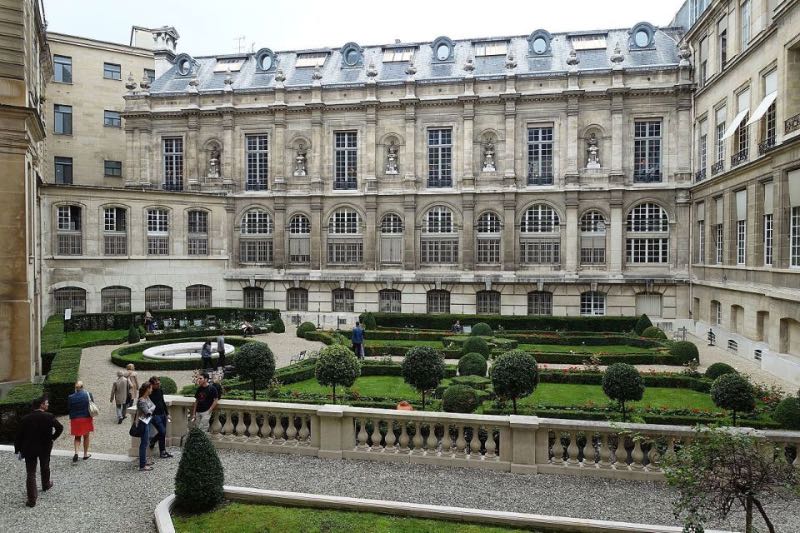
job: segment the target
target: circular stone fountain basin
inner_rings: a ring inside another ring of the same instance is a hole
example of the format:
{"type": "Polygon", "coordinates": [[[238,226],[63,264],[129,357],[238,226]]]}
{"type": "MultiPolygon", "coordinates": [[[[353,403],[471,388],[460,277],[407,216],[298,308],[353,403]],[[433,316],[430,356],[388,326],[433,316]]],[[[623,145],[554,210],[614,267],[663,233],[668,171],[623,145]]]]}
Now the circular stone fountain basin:
{"type": "MultiPolygon", "coordinates": [[[[149,348],[143,351],[143,357],[147,359],[160,360],[200,360],[202,347],[204,343],[200,341],[198,342],[188,342],[167,344],[149,348]]],[[[235,349],[233,345],[225,344],[225,354],[228,355],[234,352],[235,349]]],[[[216,344],[212,342],[212,356],[216,356],[218,353],[216,349],[216,344]]]]}

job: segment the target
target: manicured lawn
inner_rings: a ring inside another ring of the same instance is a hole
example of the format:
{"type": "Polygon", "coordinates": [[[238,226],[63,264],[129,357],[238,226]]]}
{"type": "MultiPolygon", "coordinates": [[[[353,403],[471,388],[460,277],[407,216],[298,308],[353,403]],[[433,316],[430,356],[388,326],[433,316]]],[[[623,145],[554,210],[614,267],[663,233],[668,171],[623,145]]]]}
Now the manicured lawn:
{"type": "Polygon", "coordinates": [[[293,532],[316,533],[351,533],[358,532],[385,533],[435,533],[457,531],[461,533],[485,533],[518,532],[523,530],[452,522],[349,511],[338,511],[266,505],[235,503],[228,503],[209,513],[187,516],[173,515],[173,522],[177,532],[251,533],[293,532]]]}
{"type": "Polygon", "coordinates": [[[77,346],[87,342],[110,341],[118,341],[123,339],[127,339],[128,330],[88,330],[86,331],[75,331],[66,333],[64,342],[61,347],[66,347],[77,346]]]}
{"type": "MultiPolygon", "coordinates": [[[[361,396],[374,397],[383,397],[396,398],[399,400],[419,397],[419,393],[403,381],[402,377],[396,376],[365,376],[357,379],[353,387],[358,389],[361,396]]],[[[325,394],[330,394],[332,387],[323,387],[314,379],[310,379],[282,386],[282,390],[287,391],[296,391],[304,393],[325,394]]],[[[337,396],[344,392],[342,387],[337,387],[337,396]]]]}
{"type": "Polygon", "coordinates": [[[367,339],[365,342],[366,346],[399,346],[403,347],[426,346],[442,349],[443,345],[441,341],[437,340],[371,340],[367,339]]]}
{"type": "Polygon", "coordinates": [[[625,345],[612,345],[596,346],[574,345],[542,344],[520,344],[519,349],[530,352],[549,352],[568,353],[573,351],[576,353],[596,353],[619,354],[634,353],[638,354],[645,353],[651,353],[655,350],[625,345]]]}

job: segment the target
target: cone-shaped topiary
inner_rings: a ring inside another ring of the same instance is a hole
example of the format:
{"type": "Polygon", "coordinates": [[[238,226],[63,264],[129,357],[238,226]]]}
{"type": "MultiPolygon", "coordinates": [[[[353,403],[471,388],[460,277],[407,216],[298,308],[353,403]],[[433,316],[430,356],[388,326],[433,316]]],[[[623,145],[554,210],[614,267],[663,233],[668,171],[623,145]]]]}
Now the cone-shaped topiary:
{"type": "Polygon", "coordinates": [[[699,361],[699,351],[695,344],[689,341],[678,341],[673,343],[669,350],[669,353],[677,357],[680,364],[684,364],[694,360],[699,361]]]}
{"type": "Polygon", "coordinates": [[[376,321],[373,312],[366,312],[359,316],[361,323],[366,330],[373,330],[377,328],[376,321]]]}
{"type": "Polygon", "coordinates": [[[163,394],[167,395],[172,394],[176,394],[177,390],[177,386],[175,381],[171,378],[166,376],[159,376],[158,378],[161,384],[161,389],[163,394]]]}
{"type": "Polygon", "coordinates": [[[296,333],[297,337],[304,338],[307,333],[311,332],[316,331],[316,325],[311,322],[302,322],[297,328],[296,333]]]}
{"type": "Polygon", "coordinates": [[[269,383],[273,376],[275,371],[275,359],[273,354],[267,345],[260,342],[252,341],[246,343],[240,347],[235,356],[235,367],[238,374],[241,378],[252,382],[253,401],[256,401],[256,391],[257,383],[265,386],[269,383]]]}
{"type": "Polygon", "coordinates": [[[715,380],[721,376],[727,374],[731,374],[737,372],[733,367],[725,363],[721,362],[716,362],[718,363],[714,363],[707,368],[705,372],[705,376],[710,379],[715,380]]]}
{"type": "Polygon", "coordinates": [[[490,347],[486,340],[480,337],[470,337],[463,343],[462,350],[462,354],[466,355],[466,354],[474,352],[478,353],[488,358],[490,354],[490,347]]]}
{"type": "Polygon", "coordinates": [[[271,324],[271,331],[275,333],[284,333],[285,331],[285,325],[280,316],[278,316],[271,324]]]}
{"type": "Polygon", "coordinates": [[[723,409],[731,411],[734,427],[737,423],[737,412],[752,412],[755,407],[755,392],[753,387],[749,381],[743,376],[738,373],[729,373],[721,376],[716,379],[712,385],[711,390],[711,396],[714,404],[723,409]]]}
{"type": "Polygon", "coordinates": [[[176,507],[184,512],[199,513],[210,511],[223,500],[224,471],[216,450],[204,431],[193,427],[189,432],[178,467],[175,479],[175,485],[176,507]]]}
{"type": "Polygon", "coordinates": [[[604,393],[611,399],[620,403],[623,418],[623,422],[627,420],[627,415],[625,402],[630,401],[638,401],[642,399],[645,388],[642,378],[638,371],[634,366],[624,363],[614,363],[607,368],[603,375],[602,388],[604,393]]]}
{"type": "Polygon", "coordinates": [[[479,322],[472,326],[471,330],[470,335],[475,336],[485,336],[489,337],[493,335],[493,331],[491,327],[487,324],[483,322],[479,322]]]}
{"type": "Polygon", "coordinates": [[[315,376],[319,384],[325,386],[332,386],[333,390],[333,402],[336,403],[336,386],[339,385],[347,387],[351,387],[361,372],[360,362],[351,349],[341,344],[333,344],[320,350],[316,363],[315,376]]]}
{"type": "Polygon", "coordinates": [[[460,358],[458,364],[458,372],[460,376],[474,375],[484,377],[486,376],[487,368],[487,362],[485,357],[479,353],[473,352],[465,355],[460,358]]]}
{"type": "Polygon", "coordinates": [[[134,344],[139,342],[140,338],[139,332],[137,328],[132,324],[131,325],[127,334],[129,344],[134,344]]]}
{"type": "Polygon", "coordinates": [[[472,413],[480,405],[480,401],[476,392],[473,388],[466,385],[452,385],[445,390],[442,399],[442,408],[445,412],[460,413],[472,413]]]}
{"type": "Polygon", "coordinates": [[[773,412],[772,418],[781,424],[783,428],[793,430],[800,430],[800,399],[790,396],[780,401],[773,412]]]}
{"type": "Polygon", "coordinates": [[[422,409],[425,410],[425,395],[426,391],[436,388],[443,378],[445,370],[444,359],[441,353],[431,347],[425,346],[416,346],[407,351],[401,368],[404,381],[421,393],[422,397],[422,409]]]}
{"type": "Polygon", "coordinates": [[[646,314],[642,314],[639,318],[634,327],[635,333],[640,336],[643,334],[644,330],[653,325],[649,318],[646,314]]]}
{"type": "Polygon", "coordinates": [[[517,399],[532,394],[539,382],[539,376],[537,362],[533,355],[521,350],[512,350],[499,355],[490,369],[490,375],[495,393],[500,397],[512,400],[514,413],[517,413],[517,399]]]}
{"type": "Polygon", "coordinates": [[[666,334],[660,328],[653,326],[648,326],[641,334],[641,336],[647,338],[658,340],[666,340],[667,338],[666,334]]]}

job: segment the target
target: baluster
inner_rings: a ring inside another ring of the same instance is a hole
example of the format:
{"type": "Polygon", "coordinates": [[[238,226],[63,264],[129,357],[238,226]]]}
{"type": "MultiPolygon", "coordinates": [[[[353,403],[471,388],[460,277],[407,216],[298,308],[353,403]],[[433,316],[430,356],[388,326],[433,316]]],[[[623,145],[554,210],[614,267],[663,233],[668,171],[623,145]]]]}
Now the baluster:
{"type": "MultiPolygon", "coordinates": [[[[796,468],[800,469],[800,443],[794,443],[795,456],[792,465],[796,468]]],[[[792,447],[792,443],[787,443],[787,446],[792,447]]]]}
{"type": "Polygon", "coordinates": [[[595,468],[595,451],[593,439],[594,439],[594,432],[585,432],[585,443],[583,447],[583,458],[582,465],[586,467],[595,468]]]}
{"type": "Polygon", "coordinates": [[[373,425],[374,425],[372,435],[371,433],[372,444],[371,451],[382,451],[383,449],[382,444],[381,446],[382,435],[380,431],[380,419],[372,419],[373,425]]]}
{"type": "Polygon", "coordinates": [[[663,459],[666,461],[674,459],[676,454],[675,449],[675,437],[667,437],[667,445],[663,459]]]}
{"type": "Polygon", "coordinates": [[[469,454],[469,458],[474,459],[481,459],[480,447],[481,449],[481,444],[479,436],[479,426],[472,426],[471,437],[470,441],[468,443],[469,454]]]}
{"type": "Polygon", "coordinates": [[[401,419],[401,433],[399,439],[399,447],[400,445],[399,451],[405,453],[409,452],[409,446],[408,448],[409,440],[409,436],[407,430],[407,422],[403,419],[401,419]]]}
{"type": "Polygon", "coordinates": [[[563,465],[563,457],[564,449],[561,443],[561,435],[559,431],[554,431],[555,439],[552,448],[552,463],[558,465],[563,465]]]}
{"type": "Polygon", "coordinates": [[[570,431],[568,435],[569,435],[570,441],[567,448],[567,466],[576,466],[579,464],[578,457],[579,449],[577,443],[577,435],[579,434],[575,431],[570,431]]]}
{"type": "Polygon", "coordinates": [[[310,435],[310,428],[309,430],[310,419],[305,414],[299,417],[301,422],[301,426],[299,432],[299,441],[301,446],[310,446],[310,441],[309,437],[310,435]]]}
{"type": "Polygon", "coordinates": [[[485,459],[496,459],[496,445],[494,437],[494,427],[489,426],[486,428],[487,436],[485,445],[486,451],[485,455],[485,459]]]}
{"type": "Polygon", "coordinates": [[[446,424],[443,424],[442,427],[441,450],[441,454],[448,457],[452,456],[452,439],[450,435],[450,426],[446,424]]]}
{"type": "Polygon", "coordinates": [[[258,433],[259,429],[257,421],[257,412],[249,412],[250,419],[250,423],[247,428],[248,438],[249,441],[254,442],[261,441],[258,433]]]}
{"type": "Polygon", "coordinates": [[[396,438],[394,432],[394,421],[390,419],[387,422],[387,430],[385,438],[385,446],[382,451],[389,453],[393,453],[396,452],[396,438]]]}
{"type": "Polygon", "coordinates": [[[366,430],[367,418],[356,418],[355,420],[358,425],[359,423],[359,430],[357,434],[357,449],[364,451],[368,449],[367,443],[368,435],[366,430]]]}
{"type": "Polygon", "coordinates": [[[274,444],[279,445],[284,444],[284,430],[282,422],[283,413],[277,412],[275,415],[275,425],[273,431],[273,439],[274,444]]]}
{"type": "Polygon", "coordinates": [[[295,413],[288,413],[288,420],[286,432],[286,439],[288,444],[296,446],[297,444],[296,436],[297,434],[297,429],[295,423],[295,413]]]}
{"type": "Polygon", "coordinates": [[[650,444],[651,444],[650,449],[647,455],[648,460],[648,464],[646,467],[647,470],[652,471],[660,471],[661,469],[660,461],[661,457],[658,448],[658,444],[657,440],[653,439],[650,444]]]}
{"type": "Polygon", "coordinates": [[[598,466],[601,468],[610,468],[611,464],[610,459],[611,454],[609,441],[608,434],[602,433],[600,436],[599,446],[600,448],[600,461],[598,466]]]}
{"type": "Polygon", "coordinates": [[[617,434],[617,444],[614,450],[614,462],[613,467],[616,469],[627,469],[627,452],[625,448],[625,436],[622,434],[617,434]]]}
{"type": "Polygon", "coordinates": [[[246,442],[248,439],[247,435],[245,434],[247,427],[244,421],[244,412],[240,411],[238,414],[238,421],[236,425],[235,430],[236,440],[242,442],[246,442]]]}
{"type": "Polygon", "coordinates": [[[641,445],[641,438],[634,438],[634,447],[631,455],[632,457],[631,470],[642,470],[644,467],[643,463],[644,459],[644,454],[641,445]]]}
{"type": "Polygon", "coordinates": [[[467,444],[465,439],[464,432],[464,426],[460,424],[456,427],[458,432],[456,442],[456,452],[455,456],[458,458],[466,458],[466,453],[465,449],[467,444]]]}
{"type": "Polygon", "coordinates": [[[210,426],[211,438],[215,440],[221,440],[223,436],[221,433],[222,429],[222,426],[220,422],[220,416],[221,412],[219,410],[212,414],[213,420],[210,426]]]}
{"type": "Polygon", "coordinates": [[[230,440],[236,436],[232,435],[234,429],[233,421],[232,420],[233,416],[233,411],[225,411],[226,420],[223,426],[222,431],[224,434],[224,440],[230,440]]]}
{"type": "Polygon", "coordinates": [[[261,426],[261,432],[262,438],[266,439],[268,444],[272,444],[274,440],[273,431],[273,427],[270,422],[271,413],[265,411],[264,415],[263,422],[261,426]]]}
{"type": "Polygon", "coordinates": [[[429,434],[426,441],[426,454],[433,455],[437,454],[438,443],[438,439],[436,436],[436,427],[434,423],[429,424],[429,434]]]}
{"type": "Polygon", "coordinates": [[[412,438],[413,449],[411,453],[415,455],[423,454],[422,445],[423,447],[423,438],[421,433],[422,423],[418,421],[414,423],[415,433],[413,439],[412,438]]]}

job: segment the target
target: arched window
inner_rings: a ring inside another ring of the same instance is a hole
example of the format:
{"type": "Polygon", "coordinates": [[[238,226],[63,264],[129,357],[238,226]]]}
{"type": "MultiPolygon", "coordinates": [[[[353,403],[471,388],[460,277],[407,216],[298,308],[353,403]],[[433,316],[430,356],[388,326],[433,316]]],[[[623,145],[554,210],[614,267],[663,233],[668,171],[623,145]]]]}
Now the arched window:
{"type": "Polygon", "coordinates": [[[240,263],[248,263],[267,264],[273,261],[273,241],[272,236],[274,228],[273,221],[268,211],[258,208],[248,210],[243,216],[241,221],[240,250],[240,263]]]}
{"type": "Polygon", "coordinates": [[[208,308],[212,307],[212,287],[198,284],[189,286],[186,289],[186,309],[199,308],[208,308]]]}
{"type": "Polygon", "coordinates": [[[446,290],[439,290],[436,289],[427,291],[427,312],[430,314],[435,314],[450,313],[450,292],[446,290]]]}
{"type": "Polygon", "coordinates": [[[626,229],[627,233],[626,244],[626,257],[628,263],[668,263],[669,249],[669,224],[668,217],[664,209],[653,203],[642,203],[632,208],[627,217],[626,229]]]}
{"type": "Polygon", "coordinates": [[[263,289],[259,287],[245,287],[243,290],[243,307],[251,309],[260,309],[264,307],[263,289]]]}
{"type": "Polygon", "coordinates": [[[379,312],[388,313],[401,313],[401,291],[394,289],[383,289],[379,291],[379,312]]]}
{"type": "Polygon", "coordinates": [[[398,264],[402,263],[403,255],[403,222],[400,216],[394,213],[388,213],[381,219],[381,245],[380,254],[381,262],[387,264],[398,264]]]}
{"type": "Polygon", "coordinates": [[[297,214],[290,219],[289,226],[289,262],[293,264],[306,264],[310,262],[310,222],[307,216],[302,214],[297,214]]]}
{"type": "Polygon", "coordinates": [[[553,305],[552,293],[544,291],[533,291],[528,293],[528,315],[537,316],[551,316],[553,311],[552,303],[553,305]]]}
{"type": "Polygon", "coordinates": [[[63,316],[65,309],[71,309],[72,315],[86,313],[86,291],[78,287],[66,287],[54,290],[54,312],[63,316]]]}
{"type": "Polygon", "coordinates": [[[104,224],[103,231],[104,245],[104,255],[111,256],[116,256],[127,255],[127,210],[122,207],[107,207],[103,209],[104,224]]]}
{"type": "Polygon", "coordinates": [[[363,242],[360,216],[355,210],[348,208],[343,208],[335,211],[330,217],[328,225],[328,264],[359,264],[363,262],[363,242]]]}
{"type": "Polygon", "coordinates": [[[585,212],[580,220],[581,242],[581,264],[604,264],[606,246],[605,242],[606,236],[606,222],[601,212],[594,210],[585,212]]]}
{"type": "Polygon", "coordinates": [[[344,288],[339,288],[332,291],[333,312],[354,312],[354,292],[352,289],[344,288]]]}
{"type": "Polygon", "coordinates": [[[145,310],[169,310],[173,309],[173,299],[172,288],[168,286],[158,285],[145,288],[145,310]]]}
{"type": "Polygon", "coordinates": [[[478,219],[476,227],[476,237],[477,241],[476,250],[476,262],[480,264],[499,264],[501,260],[501,219],[495,212],[485,212],[478,219]]]}
{"type": "Polygon", "coordinates": [[[477,314],[500,314],[501,306],[501,294],[497,291],[485,290],[476,292],[476,310],[477,314]]]}
{"type": "Polygon", "coordinates": [[[560,235],[559,216],[553,208],[545,204],[535,204],[526,210],[523,214],[520,225],[520,260],[521,264],[540,265],[558,265],[560,261],[560,235]]]}
{"type": "Polygon", "coordinates": [[[105,313],[126,312],[130,312],[131,308],[131,291],[129,288],[120,286],[112,286],[101,289],[101,310],[105,313]]]}
{"type": "Polygon", "coordinates": [[[605,316],[606,312],[606,294],[601,292],[593,291],[581,293],[580,312],[581,316],[605,316]]]}
{"type": "Polygon", "coordinates": [[[70,255],[72,256],[82,255],[82,207],[73,205],[63,205],[57,207],[56,255],[70,255]]]}
{"type": "Polygon", "coordinates": [[[295,287],[287,289],[287,311],[308,311],[308,291],[304,288],[295,287]]]}
{"type": "Polygon", "coordinates": [[[192,210],[188,212],[188,222],[187,226],[188,232],[188,255],[208,255],[208,237],[209,215],[207,211],[199,210],[192,210]]]}
{"type": "Polygon", "coordinates": [[[455,233],[452,210],[443,206],[437,206],[430,209],[424,217],[423,232],[420,245],[420,263],[425,264],[454,264],[458,262],[458,237],[455,233]]]}
{"type": "Polygon", "coordinates": [[[147,231],[148,255],[158,256],[169,255],[169,213],[166,209],[154,208],[147,210],[147,231]]]}

